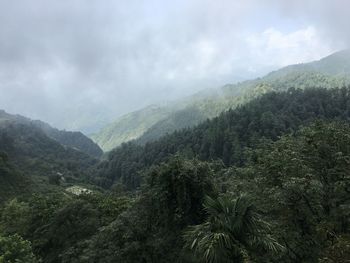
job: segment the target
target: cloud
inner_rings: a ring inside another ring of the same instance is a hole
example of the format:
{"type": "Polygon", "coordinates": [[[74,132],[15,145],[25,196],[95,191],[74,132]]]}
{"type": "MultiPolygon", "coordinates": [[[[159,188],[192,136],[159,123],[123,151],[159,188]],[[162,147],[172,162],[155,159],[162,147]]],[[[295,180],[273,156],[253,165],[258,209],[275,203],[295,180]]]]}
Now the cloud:
{"type": "Polygon", "coordinates": [[[282,1],[272,0],[272,2],[278,6],[283,13],[284,16],[287,16],[293,19],[297,19],[316,26],[320,32],[322,32],[324,38],[333,41],[335,45],[340,45],[347,48],[350,48],[350,21],[348,15],[348,11],[350,8],[350,2],[347,0],[306,0],[282,1]]]}
{"type": "Polygon", "coordinates": [[[47,121],[60,128],[81,129],[88,132],[118,116],[151,103],[178,98],[202,89],[257,76],[284,65],[316,59],[343,46],[346,41],[349,25],[346,18],[347,2],[339,0],[319,2],[315,0],[303,1],[251,0],[245,1],[219,0],[185,0],[169,1],[153,0],[105,1],[61,0],[0,0],[0,108],[47,121]],[[335,9],[340,14],[335,17],[330,12],[335,9]]]}
{"type": "Polygon", "coordinates": [[[313,26],[310,26],[285,34],[274,28],[269,28],[261,33],[250,35],[246,40],[250,51],[250,56],[256,60],[255,67],[262,67],[281,67],[293,64],[316,60],[329,54],[336,51],[331,45],[324,40],[313,26]]]}

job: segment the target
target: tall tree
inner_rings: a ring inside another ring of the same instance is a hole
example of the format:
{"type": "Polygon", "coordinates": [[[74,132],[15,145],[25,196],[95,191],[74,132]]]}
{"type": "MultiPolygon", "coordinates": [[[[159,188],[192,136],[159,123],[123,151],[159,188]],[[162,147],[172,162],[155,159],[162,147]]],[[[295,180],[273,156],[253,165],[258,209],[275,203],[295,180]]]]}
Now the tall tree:
{"type": "Polygon", "coordinates": [[[193,226],[185,233],[186,246],[193,250],[204,262],[210,263],[221,262],[219,263],[230,262],[244,262],[244,259],[255,253],[263,253],[267,251],[279,252],[285,249],[275,239],[268,234],[269,230],[269,225],[261,217],[249,197],[245,196],[241,196],[236,199],[227,196],[223,196],[216,199],[207,197],[204,204],[204,208],[208,215],[207,221],[199,225],[193,226]]]}

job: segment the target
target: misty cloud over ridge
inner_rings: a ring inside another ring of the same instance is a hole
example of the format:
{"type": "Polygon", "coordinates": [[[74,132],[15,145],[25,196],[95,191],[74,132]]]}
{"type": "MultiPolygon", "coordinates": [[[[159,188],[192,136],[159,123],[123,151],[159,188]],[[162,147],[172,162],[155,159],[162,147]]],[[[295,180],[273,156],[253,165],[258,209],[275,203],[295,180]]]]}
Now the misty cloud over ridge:
{"type": "Polygon", "coordinates": [[[178,98],[204,88],[220,86],[226,83],[258,76],[285,65],[317,59],[346,46],[350,37],[345,11],[349,9],[349,2],[342,0],[330,1],[300,1],[253,0],[241,1],[218,0],[146,1],[132,0],[128,1],[38,0],[0,0],[0,108],[47,121],[60,128],[91,130],[97,120],[101,124],[121,114],[134,110],[151,103],[178,98]]]}

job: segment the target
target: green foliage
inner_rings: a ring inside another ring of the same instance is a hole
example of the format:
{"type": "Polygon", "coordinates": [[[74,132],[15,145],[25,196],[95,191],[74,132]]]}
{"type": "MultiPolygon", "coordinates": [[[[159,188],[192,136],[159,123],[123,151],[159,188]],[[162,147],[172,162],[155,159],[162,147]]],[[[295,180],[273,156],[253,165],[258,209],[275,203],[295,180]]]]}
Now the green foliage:
{"type": "Polygon", "coordinates": [[[141,146],[134,143],[124,144],[110,153],[108,160],[100,165],[99,177],[94,177],[95,182],[105,187],[117,182],[123,183],[130,189],[136,189],[141,183],[140,170],[148,168],[152,165],[167,161],[172,155],[179,153],[193,156],[206,161],[221,159],[226,166],[236,165],[241,166],[246,160],[244,154],[246,147],[255,147],[262,138],[277,140],[281,135],[295,131],[302,125],[306,125],[316,119],[350,119],[350,90],[346,88],[329,90],[323,89],[308,89],[304,91],[293,89],[280,93],[269,93],[241,107],[227,112],[192,129],[185,129],[166,136],[154,142],[141,146]]]}
{"type": "Polygon", "coordinates": [[[123,143],[138,138],[157,122],[166,119],[169,115],[171,111],[170,109],[154,106],[150,106],[138,111],[133,112],[121,117],[111,124],[102,129],[101,131],[96,134],[91,135],[91,138],[105,151],[109,151],[123,143]]]}
{"type": "Polygon", "coordinates": [[[90,240],[89,245],[80,259],[84,263],[83,258],[88,262],[169,262],[173,261],[180,262],[192,262],[184,255],[183,248],[182,232],[188,225],[201,223],[204,218],[204,212],[201,205],[206,195],[216,195],[216,190],[212,183],[213,171],[209,165],[195,160],[190,161],[177,157],[166,163],[154,167],[144,175],[146,179],[146,183],[139,198],[131,208],[122,214],[111,224],[103,228],[90,240]]]}
{"type": "Polygon", "coordinates": [[[125,195],[118,196],[120,195],[112,193],[105,194],[97,193],[92,194],[88,194],[80,196],[79,198],[92,205],[97,210],[100,215],[101,225],[105,226],[111,223],[123,212],[132,206],[134,200],[130,197],[125,195]]]}
{"type": "MultiPolygon", "coordinates": [[[[251,200],[246,196],[241,196],[236,199],[228,196],[224,196],[216,199],[208,197],[205,201],[204,206],[208,216],[207,220],[202,224],[190,227],[185,234],[186,246],[195,252],[201,258],[203,262],[244,262],[245,257],[247,259],[249,255],[253,255],[260,250],[279,253],[285,249],[279,243],[268,234],[270,230],[269,226],[266,222],[262,220],[251,200]]],[[[260,251],[260,258],[263,253],[260,251]]]]}
{"type": "Polygon", "coordinates": [[[37,252],[42,255],[46,262],[59,262],[60,255],[81,241],[89,237],[95,233],[100,225],[98,212],[92,205],[81,200],[77,200],[72,202],[56,212],[52,219],[47,224],[40,228],[38,230],[41,237],[39,242],[35,244],[37,252]]]}
{"type": "Polygon", "coordinates": [[[80,132],[62,131],[52,127],[48,124],[38,120],[34,121],[28,118],[18,115],[13,115],[9,114],[2,110],[0,110],[0,127],[9,125],[14,124],[20,124],[34,127],[38,129],[50,138],[55,140],[61,144],[69,147],[77,149],[93,157],[99,158],[102,154],[102,151],[97,144],[80,132]]]}
{"type": "MultiPolygon", "coordinates": [[[[96,161],[76,151],[63,147],[36,129],[23,125],[7,126],[0,135],[0,148],[4,152],[0,154],[0,180],[9,186],[11,178],[16,179],[17,169],[46,179],[50,175],[68,174],[74,178],[86,177],[107,188],[111,186],[111,191],[87,193],[77,196],[64,192],[57,186],[45,184],[45,194],[13,193],[18,197],[4,203],[0,210],[0,244],[11,244],[0,246],[0,251],[12,259],[6,259],[0,254],[1,261],[34,262],[32,251],[45,262],[108,262],[179,262],[186,263],[209,262],[239,262],[332,263],[349,261],[350,211],[349,186],[350,134],[350,88],[328,90],[324,89],[290,90],[280,93],[268,93],[245,105],[229,111],[192,129],[185,129],[143,146],[135,143],[125,144],[111,153],[108,160],[100,163],[98,175],[93,173],[96,161]],[[78,166],[65,162],[69,159],[76,161],[78,166]],[[22,257],[29,257],[23,261],[18,261],[22,257]]],[[[258,94],[269,90],[269,85],[259,85],[258,94]]]]}
{"type": "Polygon", "coordinates": [[[324,122],[316,122],[293,135],[285,136],[275,143],[265,145],[260,149],[256,150],[249,168],[253,170],[255,177],[252,182],[243,179],[243,184],[261,186],[248,188],[255,197],[255,201],[265,212],[271,221],[276,221],[275,234],[279,239],[283,240],[288,252],[282,262],[317,262],[327,247],[332,254],[332,246],[339,236],[347,235],[350,231],[349,213],[350,209],[349,190],[349,174],[348,169],[350,154],[350,125],[337,122],[328,123],[324,122]]]}
{"type": "Polygon", "coordinates": [[[322,255],[319,261],[319,262],[324,263],[344,263],[349,262],[350,256],[350,236],[348,235],[346,236],[339,236],[335,237],[335,239],[331,241],[329,245],[322,253],[322,255]]]}
{"type": "Polygon", "coordinates": [[[16,235],[8,236],[1,236],[0,234],[0,262],[3,263],[33,263],[38,262],[35,257],[32,251],[30,242],[22,239],[19,235],[15,234],[16,235]]]}
{"type": "MultiPolygon", "coordinates": [[[[27,182],[27,188],[30,187],[33,192],[38,191],[45,191],[50,188],[48,185],[48,180],[50,176],[58,176],[69,179],[74,182],[80,182],[87,181],[88,176],[94,171],[94,166],[99,162],[88,155],[74,149],[66,147],[54,140],[48,137],[39,129],[32,125],[18,124],[0,125],[0,139],[6,139],[5,143],[0,145],[0,151],[6,151],[7,157],[7,163],[11,166],[15,166],[18,173],[11,171],[9,175],[4,178],[0,178],[0,180],[4,180],[6,184],[14,187],[17,183],[21,185],[19,176],[23,177],[22,181],[27,182]],[[33,183],[29,185],[30,180],[33,183]]],[[[14,193],[21,193],[15,190],[14,193]]]]}
{"type": "Polygon", "coordinates": [[[245,162],[239,167],[227,167],[218,161],[211,163],[185,158],[180,155],[171,158],[166,162],[151,168],[142,174],[144,184],[132,200],[129,193],[119,193],[89,194],[78,196],[55,195],[47,196],[36,195],[24,201],[17,199],[8,202],[1,212],[1,228],[5,234],[19,234],[32,242],[34,252],[46,262],[173,262],[284,262],[288,263],[297,262],[347,262],[349,241],[349,194],[350,124],[339,122],[317,121],[291,134],[284,135],[275,141],[264,140],[252,145],[256,148],[245,151],[245,162]],[[218,193],[219,189],[227,194],[218,193]]]}
{"type": "Polygon", "coordinates": [[[49,184],[56,185],[60,185],[61,176],[57,174],[51,174],[53,175],[49,175],[48,180],[49,184]]]}
{"type": "MultiPolygon", "coordinates": [[[[5,201],[14,197],[19,193],[23,194],[29,191],[29,187],[31,183],[30,179],[26,178],[9,164],[9,159],[8,155],[0,150],[0,205],[5,201]]],[[[4,148],[8,149],[7,145],[2,143],[1,139],[1,133],[0,136],[0,149],[2,144],[3,146],[4,144],[4,148]]]]}
{"type": "Polygon", "coordinates": [[[103,152],[97,144],[80,132],[64,131],[53,128],[49,125],[40,121],[36,121],[32,123],[37,127],[41,129],[47,136],[55,140],[61,144],[68,147],[76,149],[95,158],[99,158],[102,156],[103,152]]]}
{"type": "Polygon", "coordinates": [[[8,202],[4,207],[1,212],[0,223],[0,228],[1,226],[0,232],[8,234],[13,234],[17,233],[23,236],[27,233],[28,229],[29,218],[30,212],[30,208],[28,204],[24,202],[20,202],[15,198],[8,202]]]}
{"type": "Polygon", "coordinates": [[[147,176],[147,187],[146,198],[152,205],[151,207],[155,222],[159,222],[160,225],[169,229],[172,227],[177,228],[190,224],[194,224],[200,221],[203,217],[203,213],[201,207],[205,195],[215,195],[215,190],[212,183],[212,168],[206,163],[201,163],[196,160],[190,161],[185,160],[180,157],[176,157],[167,163],[152,169],[147,176]]]}
{"type": "Polygon", "coordinates": [[[88,244],[88,240],[97,233],[100,228],[108,225],[118,218],[119,215],[131,206],[131,202],[130,198],[121,196],[115,196],[111,194],[89,194],[78,196],[68,196],[61,194],[51,194],[49,195],[34,195],[24,201],[19,201],[15,199],[7,203],[1,211],[0,218],[0,230],[7,234],[19,234],[32,242],[35,254],[43,258],[44,262],[71,262],[78,259],[84,248],[88,244]]]}

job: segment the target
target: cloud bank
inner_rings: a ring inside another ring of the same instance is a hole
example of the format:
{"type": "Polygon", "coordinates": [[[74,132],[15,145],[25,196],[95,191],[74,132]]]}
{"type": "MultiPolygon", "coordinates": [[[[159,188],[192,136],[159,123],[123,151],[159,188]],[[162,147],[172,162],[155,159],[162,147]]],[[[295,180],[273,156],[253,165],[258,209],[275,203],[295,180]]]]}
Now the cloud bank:
{"type": "Polygon", "coordinates": [[[79,129],[90,132],[111,119],[149,104],[178,98],[203,89],[258,76],[286,65],[314,60],[347,46],[350,40],[349,25],[346,12],[350,7],[348,1],[342,0],[277,1],[273,0],[260,1],[198,0],[165,1],[157,0],[102,1],[66,0],[0,0],[0,108],[46,121],[60,128],[79,129]]]}

